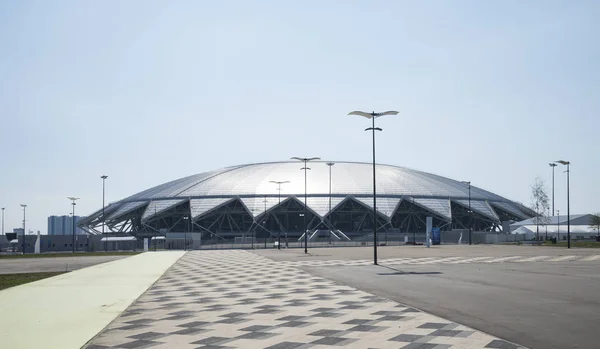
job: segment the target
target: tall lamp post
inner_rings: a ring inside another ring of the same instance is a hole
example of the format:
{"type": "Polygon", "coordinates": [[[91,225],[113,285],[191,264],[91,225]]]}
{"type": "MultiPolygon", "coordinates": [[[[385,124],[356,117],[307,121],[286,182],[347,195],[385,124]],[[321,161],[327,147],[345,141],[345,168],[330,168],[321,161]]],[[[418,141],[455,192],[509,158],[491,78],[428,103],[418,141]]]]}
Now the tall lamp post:
{"type": "Polygon", "coordinates": [[[567,174],[567,243],[569,249],[571,246],[570,225],[570,195],[569,191],[570,173],[570,162],[568,161],[563,160],[559,160],[555,163],[561,164],[567,166],[567,170],[565,171],[567,174]]]}
{"type": "Polygon", "coordinates": [[[560,212],[561,211],[557,210],[557,236],[556,240],[557,244],[558,245],[560,238],[560,212]]]}
{"type": "Polygon", "coordinates": [[[357,115],[365,117],[372,120],[372,126],[364,131],[372,131],[372,137],[373,179],[373,229],[374,251],[374,265],[378,265],[377,258],[377,239],[376,235],[377,229],[377,223],[376,200],[376,177],[375,146],[375,131],[382,131],[382,129],[375,126],[375,119],[382,116],[387,115],[396,115],[400,112],[397,111],[375,112],[368,113],[360,111],[353,111],[347,115],[357,115]]]}
{"type": "Polygon", "coordinates": [[[469,223],[469,245],[473,244],[472,243],[472,218],[471,199],[471,182],[469,181],[464,181],[462,182],[468,185],[468,203],[469,223]]]}
{"type": "Polygon", "coordinates": [[[20,205],[23,209],[23,222],[22,247],[22,254],[25,254],[25,238],[26,220],[26,209],[27,205],[26,204],[22,204],[20,205]]]}
{"type": "Polygon", "coordinates": [[[105,213],[105,181],[108,177],[107,175],[103,175],[100,177],[102,180],[102,237],[104,240],[104,244],[105,252],[107,252],[107,239],[105,235],[105,218],[106,220],[105,213]]]}
{"type": "Polygon", "coordinates": [[[555,194],[554,186],[555,182],[554,177],[555,179],[554,172],[555,172],[554,170],[557,165],[556,163],[549,163],[549,165],[552,169],[552,216],[556,215],[555,214],[555,207],[554,192],[555,194]]]}
{"type": "Polygon", "coordinates": [[[74,197],[68,197],[69,200],[71,200],[72,210],[72,222],[73,220],[72,227],[72,252],[75,253],[75,233],[76,229],[75,222],[75,210],[76,202],[74,202],[80,198],[74,197]]]}
{"type": "Polygon", "coordinates": [[[300,169],[304,171],[305,186],[304,205],[304,212],[303,219],[305,242],[304,246],[306,255],[308,252],[307,248],[308,240],[308,229],[306,217],[307,215],[307,170],[311,170],[307,165],[308,162],[321,159],[318,157],[308,158],[292,157],[291,159],[300,161],[304,163],[304,167],[300,169]]]}
{"type": "MultiPolygon", "coordinates": [[[[278,204],[277,208],[278,210],[280,209],[281,199],[281,185],[287,183],[291,183],[288,181],[270,181],[270,183],[273,183],[278,185],[278,204]]],[[[278,229],[278,249],[280,249],[281,243],[281,229],[278,229]]]]}
{"type": "Polygon", "coordinates": [[[4,213],[5,207],[3,207],[1,208],[2,218],[2,234],[4,237],[5,232],[4,231],[4,213]]]}
{"type": "MultiPolygon", "coordinates": [[[[328,213],[331,218],[332,190],[332,168],[335,164],[335,162],[327,162],[326,164],[329,168],[329,208],[328,213]]],[[[329,234],[329,242],[331,245],[331,231],[329,234]]],[[[330,217],[330,222],[333,229],[333,224],[331,219],[330,217]]]]}

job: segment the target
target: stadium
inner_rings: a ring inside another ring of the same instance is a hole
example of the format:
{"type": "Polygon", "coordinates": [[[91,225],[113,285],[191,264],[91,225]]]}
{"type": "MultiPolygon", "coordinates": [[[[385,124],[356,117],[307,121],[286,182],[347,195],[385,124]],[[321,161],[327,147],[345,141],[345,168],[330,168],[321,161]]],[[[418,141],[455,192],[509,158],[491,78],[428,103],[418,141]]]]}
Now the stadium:
{"type": "MultiPolygon", "coordinates": [[[[373,223],[372,163],[315,161],[308,163],[310,170],[304,171],[302,162],[288,161],[232,166],[179,179],[151,188],[113,203],[93,213],[80,222],[79,226],[91,234],[100,234],[105,223],[105,233],[131,235],[138,238],[149,237],[181,238],[182,233],[188,239],[204,241],[246,241],[250,238],[260,241],[275,240],[280,237],[295,241],[303,237],[305,220],[310,241],[325,239],[358,241],[372,239],[373,223]],[[304,203],[306,171],[306,217],[304,203]]],[[[463,182],[424,172],[396,166],[378,164],[376,168],[377,200],[377,231],[392,235],[425,231],[426,217],[433,217],[433,226],[440,228],[442,232],[468,230],[484,232],[501,232],[504,222],[520,221],[535,216],[535,212],[521,204],[463,182]]]]}

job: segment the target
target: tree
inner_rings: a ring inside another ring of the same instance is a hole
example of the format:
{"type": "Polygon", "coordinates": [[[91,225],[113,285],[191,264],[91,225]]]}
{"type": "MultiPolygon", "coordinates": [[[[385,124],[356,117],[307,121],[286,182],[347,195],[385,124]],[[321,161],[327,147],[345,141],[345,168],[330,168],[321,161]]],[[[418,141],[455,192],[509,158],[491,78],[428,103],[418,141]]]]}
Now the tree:
{"type": "Polygon", "coordinates": [[[532,202],[532,208],[537,214],[535,218],[536,226],[536,239],[539,240],[539,227],[540,223],[546,222],[547,220],[545,215],[549,208],[549,201],[544,182],[540,177],[536,177],[534,183],[531,188],[532,188],[532,194],[531,198],[532,202]]]}
{"type": "Polygon", "coordinates": [[[589,224],[590,226],[590,228],[597,230],[598,237],[600,238],[600,212],[599,212],[591,215],[589,224]]]}

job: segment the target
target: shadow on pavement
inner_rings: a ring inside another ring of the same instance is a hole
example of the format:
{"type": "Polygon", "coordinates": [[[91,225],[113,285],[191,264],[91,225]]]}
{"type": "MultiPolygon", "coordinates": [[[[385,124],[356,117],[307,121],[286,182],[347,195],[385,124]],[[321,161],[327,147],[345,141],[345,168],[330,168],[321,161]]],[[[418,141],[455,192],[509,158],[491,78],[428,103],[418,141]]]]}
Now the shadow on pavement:
{"type": "Polygon", "coordinates": [[[442,274],[442,272],[411,272],[406,272],[401,270],[386,266],[380,265],[381,267],[392,270],[395,272],[385,273],[377,273],[377,275],[383,275],[381,276],[390,275],[435,275],[442,274]]]}

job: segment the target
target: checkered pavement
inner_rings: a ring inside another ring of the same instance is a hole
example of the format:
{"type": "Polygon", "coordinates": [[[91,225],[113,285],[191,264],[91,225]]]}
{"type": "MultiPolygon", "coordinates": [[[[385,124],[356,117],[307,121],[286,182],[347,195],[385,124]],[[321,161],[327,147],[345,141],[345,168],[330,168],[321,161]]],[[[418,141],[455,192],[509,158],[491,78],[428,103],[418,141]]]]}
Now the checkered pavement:
{"type": "Polygon", "coordinates": [[[344,347],[349,348],[403,348],[407,349],[488,348],[516,349],[521,347],[511,343],[398,303],[322,278],[313,276],[302,270],[244,251],[202,251],[188,252],[156,283],[122,314],[85,347],[89,349],[123,348],[201,348],[205,349],[250,348],[291,349],[344,347]]]}
{"type": "MultiPolygon", "coordinates": [[[[440,264],[459,264],[482,263],[515,263],[538,262],[600,262],[600,255],[562,255],[558,256],[512,256],[490,257],[447,257],[403,258],[379,259],[378,263],[382,265],[417,265],[440,264]]],[[[328,266],[353,266],[372,265],[374,261],[370,260],[313,260],[291,261],[281,261],[280,263],[285,266],[298,267],[306,267],[315,266],[319,267],[328,266]]]]}

